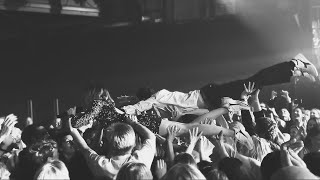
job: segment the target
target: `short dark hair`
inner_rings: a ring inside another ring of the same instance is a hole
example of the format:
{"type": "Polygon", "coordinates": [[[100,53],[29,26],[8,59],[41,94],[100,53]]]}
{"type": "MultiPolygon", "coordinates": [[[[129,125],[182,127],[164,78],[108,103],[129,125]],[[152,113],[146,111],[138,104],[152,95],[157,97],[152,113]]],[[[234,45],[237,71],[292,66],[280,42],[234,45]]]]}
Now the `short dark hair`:
{"type": "Polygon", "coordinates": [[[266,155],[263,159],[261,163],[261,167],[260,167],[262,178],[264,180],[270,180],[272,175],[278,170],[281,169],[282,166],[281,165],[280,151],[277,150],[277,151],[272,152],[266,155]]]}
{"type": "Polygon", "coordinates": [[[174,159],[174,164],[178,164],[179,163],[191,165],[197,167],[197,166],[196,162],[192,155],[188,153],[182,152],[183,153],[179,153],[174,159]]]}
{"type": "Polygon", "coordinates": [[[242,163],[239,159],[231,157],[225,157],[220,161],[218,165],[218,169],[224,172],[227,176],[229,180],[243,180],[248,179],[246,174],[240,169],[242,165],[242,163]]]}

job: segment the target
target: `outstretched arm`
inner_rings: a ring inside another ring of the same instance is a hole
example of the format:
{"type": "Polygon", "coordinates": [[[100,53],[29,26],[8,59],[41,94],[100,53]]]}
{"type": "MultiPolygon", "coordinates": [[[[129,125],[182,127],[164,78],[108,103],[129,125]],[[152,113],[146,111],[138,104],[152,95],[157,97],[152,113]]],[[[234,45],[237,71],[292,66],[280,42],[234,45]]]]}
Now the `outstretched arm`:
{"type": "Polygon", "coordinates": [[[145,110],[150,110],[157,101],[156,101],[155,97],[150,97],[150,98],[144,101],[141,101],[133,105],[124,106],[122,109],[124,110],[126,114],[133,115],[138,115],[142,112],[147,111],[145,110]]]}

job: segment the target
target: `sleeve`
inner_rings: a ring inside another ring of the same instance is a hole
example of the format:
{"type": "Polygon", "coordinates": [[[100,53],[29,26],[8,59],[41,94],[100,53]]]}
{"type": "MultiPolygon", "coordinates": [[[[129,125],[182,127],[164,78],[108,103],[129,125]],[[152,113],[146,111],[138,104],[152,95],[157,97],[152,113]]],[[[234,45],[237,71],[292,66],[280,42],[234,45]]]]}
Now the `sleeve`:
{"type": "Polygon", "coordinates": [[[248,132],[250,136],[255,135],[255,125],[254,120],[250,113],[251,112],[247,110],[243,110],[241,111],[242,119],[242,123],[244,126],[247,132],[248,132]]]}
{"type": "Polygon", "coordinates": [[[109,177],[113,177],[117,172],[118,171],[114,171],[114,169],[110,160],[104,156],[102,156],[98,155],[95,151],[89,148],[83,151],[83,155],[92,173],[95,177],[104,177],[108,176],[109,177]]]}
{"type": "Polygon", "coordinates": [[[139,115],[140,113],[151,109],[156,102],[155,97],[150,97],[150,98],[144,101],[141,101],[135,104],[136,105],[131,105],[125,106],[122,108],[126,113],[127,114],[132,114],[139,115]]]}
{"type": "Polygon", "coordinates": [[[154,96],[156,101],[160,103],[174,105],[186,108],[195,108],[195,109],[199,108],[198,105],[198,101],[200,94],[200,90],[197,90],[191,91],[187,93],[179,92],[177,91],[171,92],[167,90],[163,89],[155,94],[154,96]]]}
{"type": "Polygon", "coordinates": [[[144,163],[147,167],[148,168],[150,169],[155,155],[156,149],[156,138],[153,139],[155,140],[149,139],[145,140],[143,144],[141,149],[136,151],[132,154],[138,162],[144,163]]]}

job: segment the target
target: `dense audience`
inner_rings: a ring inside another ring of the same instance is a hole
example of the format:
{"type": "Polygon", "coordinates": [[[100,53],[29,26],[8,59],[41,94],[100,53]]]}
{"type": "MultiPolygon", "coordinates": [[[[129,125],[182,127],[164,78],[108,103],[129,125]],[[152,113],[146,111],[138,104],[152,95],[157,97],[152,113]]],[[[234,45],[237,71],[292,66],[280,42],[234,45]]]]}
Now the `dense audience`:
{"type": "MultiPolygon", "coordinates": [[[[115,103],[105,87],[97,84],[89,87],[83,100],[85,106],[70,108],[59,116],[59,125],[54,124],[49,127],[45,127],[39,124],[28,123],[22,130],[16,127],[19,118],[12,114],[0,118],[1,123],[0,138],[0,179],[24,180],[67,179],[75,180],[82,179],[114,179],[118,180],[161,179],[166,179],[250,180],[320,179],[320,110],[316,108],[306,109],[292,101],[288,91],[283,90],[278,93],[272,90],[270,100],[265,102],[260,102],[259,95],[261,88],[266,85],[281,83],[287,79],[273,81],[270,76],[275,72],[279,74],[275,69],[283,68],[284,64],[280,64],[267,68],[247,79],[220,85],[213,84],[189,93],[173,92],[166,90],[156,91],[150,88],[140,88],[135,97],[121,97],[121,103],[115,103]],[[238,95],[237,100],[231,99],[238,95]],[[237,92],[238,88],[243,91],[237,92]]],[[[284,68],[293,68],[290,77],[299,76],[311,77],[311,81],[319,75],[311,63],[300,55],[286,64],[284,68]]]]}

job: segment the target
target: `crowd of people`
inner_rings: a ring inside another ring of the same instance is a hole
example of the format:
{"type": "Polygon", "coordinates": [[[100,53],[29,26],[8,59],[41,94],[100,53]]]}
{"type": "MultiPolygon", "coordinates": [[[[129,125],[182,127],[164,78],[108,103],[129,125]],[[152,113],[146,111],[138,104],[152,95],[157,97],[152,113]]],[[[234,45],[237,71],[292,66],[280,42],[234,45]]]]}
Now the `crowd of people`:
{"type": "Polygon", "coordinates": [[[237,80],[222,84],[209,84],[199,89],[187,93],[165,90],[155,91],[150,88],[140,88],[136,94],[136,102],[129,98],[124,97],[121,104],[115,102],[108,91],[104,86],[96,84],[88,87],[83,98],[83,107],[73,107],[60,114],[61,124],[56,126],[45,127],[39,124],[30,123],[22,129],[15,127],[19,119],[13,114],[7,115],[0,118],[1,129],[0,134],[0,179],[23,180],[67,179],[75,180],[82,179],[114,179],[118,180],[161,179],[165,180],[174,179],[186,180],[193,179],[224,180],[269,180],[320,179],[320,108],[306,109],[293,102],[288,91],[284,90],[278,92],[272,91],[269,101],[260,102],[259,97],[260,90],[265,86],[289,82],[293,78],[303,76],[314,82],[318,76],[317,68],[301,54],[299,54],[291,60],[263,69],[247,79],[237,80]]]}

